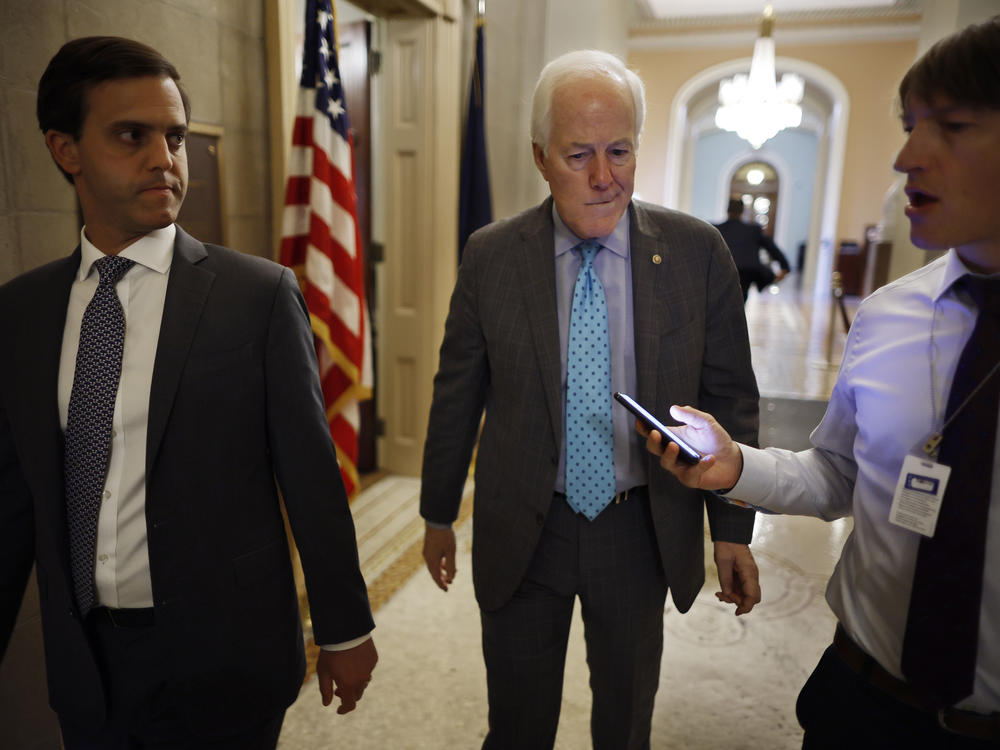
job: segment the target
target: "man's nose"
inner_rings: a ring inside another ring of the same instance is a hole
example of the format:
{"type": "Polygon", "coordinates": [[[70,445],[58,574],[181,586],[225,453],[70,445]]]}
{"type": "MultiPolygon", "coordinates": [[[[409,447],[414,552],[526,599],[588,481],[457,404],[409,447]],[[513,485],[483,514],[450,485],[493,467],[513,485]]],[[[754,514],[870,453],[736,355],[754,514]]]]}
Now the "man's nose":
{"type": "Polygon", "coordinates": [[[148,168],[153,169],[161,169],[165,171],[169,170],[173,165],[174,155],[170,147],[167,137],[155,137],[151,139],[147,155],[148,168]]]}
{"type": "Polygon", "coordinates": [[[898,172],[907,173],[922,166],[926,155],[927,141],[923,128],[914,128],[907,136],[906,140],[897,154],[892,167],[898,172]]]}
{"type": "Polygon", "coordinates": [[[598,154],[591,162],[590,183],[591,187],[595,189],[603,189],[609,186],[613,179],[611,170],[611,166],[606,156],[602,154],[598,154]]]}

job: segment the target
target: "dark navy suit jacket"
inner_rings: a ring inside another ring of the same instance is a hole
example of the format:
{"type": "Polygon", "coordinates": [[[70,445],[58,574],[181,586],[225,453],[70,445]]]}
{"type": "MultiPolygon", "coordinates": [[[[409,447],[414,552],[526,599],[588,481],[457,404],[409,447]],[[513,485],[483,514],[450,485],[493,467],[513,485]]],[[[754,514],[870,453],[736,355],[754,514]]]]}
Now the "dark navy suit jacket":
{"type": "MultiPolygon", "coordinates": [[[[324,413],[307,310],[291,271],[269,261],[199,242],[178,228],[153,372],[148,419],[146,510],[149,556],[157,629],[175,676],[188,698],[181,710],[194,731],[226,731],[276,714],[295,700],[305,671],[297,597],[278,495],[280,489],[304,568],[316,642],[339,643],[370,632],[373,624],[358,560],[354,528],[324,413]]],[[[27,273],[0,287],[0,349],[7,357],[0,369],[0,648],[6,648],[32,564],[36,562],[51,705],[64,719],[81,726],[100,726],[105,710],[101,679],[73,598],[63,483],[63,442],[57,407],[57,379],[68,294],[80,261],[79,247],[72,255],[27,273]]]]}

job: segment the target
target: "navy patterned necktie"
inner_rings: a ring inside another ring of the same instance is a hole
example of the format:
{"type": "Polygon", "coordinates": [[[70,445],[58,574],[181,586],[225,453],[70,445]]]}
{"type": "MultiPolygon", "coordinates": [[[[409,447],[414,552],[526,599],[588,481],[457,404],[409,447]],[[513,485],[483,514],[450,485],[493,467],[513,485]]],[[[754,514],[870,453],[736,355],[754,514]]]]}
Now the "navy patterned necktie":
{"type": "Polygon", "coordinates": [[[582,263],[575,285],[570,320],[567,361],[566,428],[566,489],[567,501],[573,509],[592,520],[608,505],[615,493],[611,399],[610,352],[607,304],[603,286],[593,266],[594,259],[601,246],[594,240],[587,240],[579,244],[582,263]]]}
{"type": "Polygon", "coordinates": [[[64,468],[71,564],[75,595],[81,615],[86,615],[94,605],[94,563],[98,514],[110,455],[112,420],[121,371],[126,318],[114,287],[135,262],[115,256],[106,256],[94,262],[100,276],[97,289],[83,315],[65,435],[64,468]]]}
{"type": "Polygon", "coordinates": [[[947,707],[973,693],[984,570],[986,536],[1000,396],[1000,372],[991,370],[997,365],[1000,336],[1000,280],[965,275],[962,281],[980,310],[975,327],[960,356],[948,400],[946,417],[954,416],[943,431],[939,460],[951,469],[934,536],[921,538],[916,564],[900,665],[907,681],[947,707]]]}

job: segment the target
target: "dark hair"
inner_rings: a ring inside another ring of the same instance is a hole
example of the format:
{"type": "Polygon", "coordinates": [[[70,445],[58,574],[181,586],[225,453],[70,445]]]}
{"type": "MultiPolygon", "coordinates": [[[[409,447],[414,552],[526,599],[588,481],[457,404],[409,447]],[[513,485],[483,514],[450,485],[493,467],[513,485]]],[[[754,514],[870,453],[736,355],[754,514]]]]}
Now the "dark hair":
{"type": "Polygon", "coordinates": [[[994,110],[1000,108],[1000,14],[982,23],[971,25],[937,42],[910,68],[899,85],[899,106],[905,110],[911,97],[916,97],[928,103],[938,96],[943,96],[957,104],[994,110]]]}
{"type": "MultiPolygon", "coordinates": [[[[190,102],[180,82],[180,76],[175,66],[153,48],[136,41],[119,37],[95,36],[72,40],[63,45],[49,63],[39,82],[36,112],[39,126],[43,133],[53,130],[69,134],[75,139],[79,139],[86,114],[87,94],[95,86],[106,81],[145,77],[169,77],[175,82],[182,100],[186,120],[190,121],[190,102]]],[[[72,182],[71,177],[59,167],[65,177],[72,182]]]]}
{"type": "Polygon", "coordinates": [[[744,204],[742,200],[737,198],[731,198],[728,203],[727,210],[727,214],[731,216],[735,215],[738,216],[742,215],[744,208],[744,204]]]}

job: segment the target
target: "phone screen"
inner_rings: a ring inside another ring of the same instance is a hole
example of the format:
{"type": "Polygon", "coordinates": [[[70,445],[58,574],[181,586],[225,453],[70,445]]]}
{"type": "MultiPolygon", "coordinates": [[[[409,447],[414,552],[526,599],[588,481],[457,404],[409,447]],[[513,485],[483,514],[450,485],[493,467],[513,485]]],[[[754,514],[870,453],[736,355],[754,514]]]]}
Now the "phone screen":
{"type": "Polygon", "coordinates": [[[650,430],[655,429],[661,434],[664,446],[669,442],[674,442],[680,447],[679,459],[690,464],[696,464],[702,459],[702,454],[683,440],[670,428],[664,425],[646,409],[629,396],[619,391],[613,394],[616,400],[633,414],[650,430]]]}

